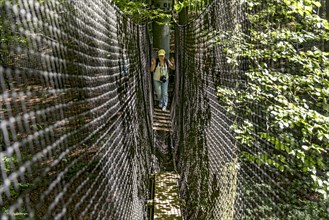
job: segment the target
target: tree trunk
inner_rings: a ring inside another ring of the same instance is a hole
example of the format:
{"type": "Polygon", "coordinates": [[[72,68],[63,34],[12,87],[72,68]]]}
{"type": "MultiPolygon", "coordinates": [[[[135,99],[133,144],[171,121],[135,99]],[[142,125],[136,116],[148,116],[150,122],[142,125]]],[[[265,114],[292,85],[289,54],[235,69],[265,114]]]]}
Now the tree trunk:
{"type": "MultiPolygon", "coordinates": [[[[181,25],[185,25],[187,22],[187,18],[188,8],[186,7],[184,7],[179,14],[179,24],[181,25]]],[[[183,2],[185,0],[179,0],[179,2],[183,2]]]]}
{"type": "MultiPolygon", "coordinates": [[[[153,49],[164,49],[166,52],[166,58],[169,58],[170,50],[170,25],[169,27],[170,22],[170,18],[162,18],[164,19],[159,19],[155,21],[153,21],[153,28],[152,26],[153,32],[153,49]]],[[[165,10],[166,12],[170,12],[171,8],[172,1],[170,0],[153,0],[153,4],[156,8],[160,8],[165,10]]]]}

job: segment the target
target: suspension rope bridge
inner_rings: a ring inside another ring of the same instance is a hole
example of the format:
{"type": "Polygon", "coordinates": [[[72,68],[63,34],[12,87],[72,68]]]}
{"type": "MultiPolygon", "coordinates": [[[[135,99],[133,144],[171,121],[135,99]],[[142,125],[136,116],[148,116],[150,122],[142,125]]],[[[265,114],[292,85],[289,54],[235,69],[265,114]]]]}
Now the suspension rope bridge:
{"type": "MultiPolygon", "coordinates": [[[[231,97],[226,91],[235,91],[237,95],[253,89],[246,86],[249,80],[244,74],[251,59],[240,60],[241,66],[229,65],[225,44],[219,44],[217,39],[230,40],[228,44],[235,48],[237,42],[227,37],[224,33],[247,33],[247,27],[251,26],[245,15],[246,10],[238,0],[215,0],[194,20],[184,26],[175,25],[175,50],[176,70],[173,95],[171,99],[170,112],[163,113],[154,107],[150,70],[151,45],[147,26],[135,24],[121,13],[110,1],[101,0],[85,1],[30,1],[0,1],[0,105],[0,150],[0,219],[111,219],[115,220],[140,219],[166,219],[161,213],[174,219],[202,220],[255,219],[307,219],[313,216],[302,215],[303,210],[309,210],[320,219],[325,219],[326,208],[318,193],[291,187],[297,178],[304,178],[301,174],[287,169],[286,158],[292,153],[277,142],[283,137],[267,138],[266,131],[275,137],[277,131],[266,123],[271,118],[264,103],[255,104],[249,96],[247,107],[239,105],[243,100],[231,97]],[[243,139],[243,130],[236,136],[236,125],[241,123],[250,134],[249,139],[243,139]],[[274,154],[283,148],[281,158],[274,154]],[[241,116],[241,112],[248,117],[248,121],[241,116]]],[[[284,69],[284,61],[279,60],[281,67],[272,62],[273,67],[284,69]]]]}

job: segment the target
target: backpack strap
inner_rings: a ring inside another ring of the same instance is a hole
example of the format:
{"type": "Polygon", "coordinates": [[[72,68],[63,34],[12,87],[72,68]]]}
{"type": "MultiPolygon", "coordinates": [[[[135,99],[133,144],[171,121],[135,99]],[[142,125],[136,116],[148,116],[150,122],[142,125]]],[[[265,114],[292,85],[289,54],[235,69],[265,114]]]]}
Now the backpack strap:
{"type": "MultiPolygon", "coordinates": [[[[169,64],[168,59],[165,58],[165,62],[167,66],[167,68],[169,68],[169,64]]],[[[159,58],[156,58],[156,63],[155,70],[157,67],[159,62],[159,58]]]]}

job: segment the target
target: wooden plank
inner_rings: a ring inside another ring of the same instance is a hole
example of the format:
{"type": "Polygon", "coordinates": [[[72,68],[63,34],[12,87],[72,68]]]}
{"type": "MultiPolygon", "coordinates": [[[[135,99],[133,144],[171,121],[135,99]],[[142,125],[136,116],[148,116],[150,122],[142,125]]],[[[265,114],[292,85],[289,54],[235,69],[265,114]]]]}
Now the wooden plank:
{"type": "Polygon", "coordinates": [[[156,123],[153,123],[153,127],[164,128],[171,129],[171,124],[156,123]]]}
{"type": "Polygon", "coordinates": [[[166,120],[171,121],[170,118],[171,117],[161,116],[154,115],[154,119],[166,120]]]}
{"type": "Polygon", "coordinates": [[[161,127],[153,127],[154,130],[161,131],[172,131],[172,129],[171,128],[161,127]]]}
{"type": "Polygon", "coordinates": [[[158,108],[154,108],[154,112],[163,113],[170,115],[169,107],[167,107],[166,111],[161,110],[163,109],[158,108]]]}
{"type": "Polygon", "coordinates": [[[174,220],[182,220],[182,216],[180,207],[180,203],[178,191],[178,183],[179,175],[175,173],[171,172],[164,172],[155,174],[155,180],[154,213],[154,220],[163,220],[167,219],[174,220]]]}
{"type": "Polygon", "coordinates": [[[156,116],[160,116],[168,118],[170,118],[170,114],[169,114],[166,112],[161,111],[163,112],[156,112],[155,110],[154,115],[156,116]]]}
{"type": "Polygon", "coordinates": [[[154,119],[154,120],[153,124],[156,125],[161,125],[159,126],[163,125],[167,126],[171,126],[171,121],[165,120],[160,120],[154,119]]]}
{"type": "Polygon", "coordinates": [[[159,131],[165,131],[169,132],[172,131],[171,126],[171,116],[169,111],[163,111],[160,109],[156,108],[154,109],[153,120],[153,129],[159,131]]]}

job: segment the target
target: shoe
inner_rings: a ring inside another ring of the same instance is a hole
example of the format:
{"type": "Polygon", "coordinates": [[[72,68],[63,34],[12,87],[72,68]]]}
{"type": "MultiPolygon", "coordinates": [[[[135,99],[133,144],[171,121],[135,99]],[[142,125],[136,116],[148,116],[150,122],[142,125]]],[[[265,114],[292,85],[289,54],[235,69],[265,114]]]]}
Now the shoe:
{"type": "Polygon", "coordinates": [[[166,111],[166,106],[163,106],[162,109],[162,111],[166,111]]]}

